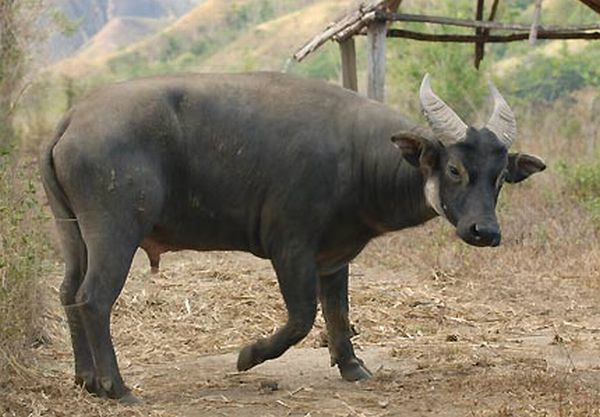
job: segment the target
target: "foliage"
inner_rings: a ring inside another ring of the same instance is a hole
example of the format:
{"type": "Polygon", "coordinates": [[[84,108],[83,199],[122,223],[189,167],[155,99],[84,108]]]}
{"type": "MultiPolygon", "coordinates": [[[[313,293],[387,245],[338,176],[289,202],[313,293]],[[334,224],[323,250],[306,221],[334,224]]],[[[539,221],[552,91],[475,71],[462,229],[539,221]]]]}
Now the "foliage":
{"type": "Polygon", "coordinates": [[[583,203],[585,207],[589,210],[598,227],[600,227],[600,159],[580,162],[570,164],[562,160],[558,165],[558,171],[568,183],[566,189],[570,195],[583,203]]]}
{"type": "MultiPolygon", "coordinates": [[[[551,1],[543,5],[542,14],[542,23],[557,22],[561,25],[594,24],[598,23],[598,15],[580,1],[551,1]]],[[[528,1],[530,7],[533,11],[533,2],[528,1]]],[[[531,21],[529,19],[525,21],[531,21]]]]}
{"type": "MultiPolygon", "coordinates": [[[[485,75],[488,61],[483,61],[481,70],[477,71],[473,65],[473,46],[469,44],[453,44],[418,42],[411,40],[398,39],[388,43],[387,89],[386,94],[388,100],[398,104],[404,112],[415,115],[419,112],[414,98],[419,85],[425,73],[431,73],[433,88],[465,121],[473,121],[486,97],[485,90],[485,75]]],[[[444,2],[437,14],[458,18],[471,18],[473,3],[465,0],[454,2],[444,2]]],[[[460,33],[461,29],[449,28],[423,24],[407,24],[406,29],[430,33],[460,33]]],[[[422,13],[428,12],[425,8],[422,13]]]]}
{"type": "Polygon", "coordinates": [[[600,50],[596,47],[589,46],[581,53],[570,53],[564,44],[561,53],[555,56],[549,56],[538,54],[523,60],[514,71],[507,83],[510,91],[518,98],[529,100],[553,101],[585,86],[593,86],[600,87],[600,68],[597,64],[600,60],[600,50]]]}
{"type": "MultiPolygon", "coordinates": [[[[169,66],[168,61],[157,60],[153,65],[147,65],[138,51],[131,51],[117,56],[108,62],[108,66],[113,76],[117,78],[133,78],[166,72],[164,68],[169,66]]],[[[169,55],[168,51],[163,54],[164,60],[169,55]]]]}
{"type": "Polygon", "coordinates": [[[229,10],[226,14],[226,21],[227,25],[233,29],[245,29],[250,23],[253,20],[252,16],[252,12],[253,8],[247,4],[238,5],[237,3],[233,3],[229,6],[229,10]]]}
{"type": "Polygon", "coordinates": [[[259,8],[259,12],[260,20],[262,21],[266,21],[272,19],[275,15],[275,10],[273,4],[268,0],[263,0],[260,4],[259,8]]]}
{"type": "Polygon", "coordinates": [[[171,60],[178,56],[184,50],[183,43],[181,38],[175,34],[169,34],[164,35],[166,41],[165,46],[163,49],[159,58],[162,61],[166,61],[171,60]]]}
{"type": "MultiPolygon", "coordinates": [[[[456,45],[451,48],[441,44],[416,44],[409,41],[402,41],[390,46],[392,64],[387,75],[389,88],[387,93],[390,100],[401,102],[403,95],[410,91],[412,97],[416,97],[416,91],[425,73],[430,73],[432,77],[432,85],[437,94],[441,97],[466,121],[472,121],[486,96],[485,91],[485,79],[483,74],[475,69],[472,64],[472,47],[467,47],[463,45],[456,45]],[[398,88],[398,92],[393,90],[398,88]]],[[[415,107],[406,109],[410,113],[416,113],[415,107]]]]}
{"type": "MultiPolygon", "coordinates": [[[[39,322],[42,308],[40,289],[40,280],[42,272],[42,262],[46,255],[46,243],[48,239],[44,232],[48,220],[44,215],[38,198],[37,183],[32,174],[32,170],[21,163],[16,163],[11,154],[0,157],[0,233],[0,343],[1,357],[17,354],[25,346],[32,345],[40,336],[39,322]]],[[[0,363],[0,374],[6,371],[6,364],[0,363]]]]}
{"type": "Polygon", "coordinates": [[[329,47],[325,47],[317,54],[308,58],[300,64],[291,65],[288,70],[291,73],[302,75],[308,77],[329,80],[337,80],[341,70],[341,64],[338,55],[339,55],[338,48],[333,45],[329,45],[329,47]]]}
{"type": "Polygon", "coordinates": [[[70,36],[74,35],[81,24],[83,19],[81,18],[77,20],[70,19],[64,12],[57,8],[50,8],[48,11],[49,17],[52,22],[61,33],[66,36],[70,36]]]}
{"type": "Polygon", "coordinates": [[[23,81],[29,59],[29,47],[39,36],[39,31],[36,27],[36,20],[41,14],[43,0],[0,0],[0,149],[9,147],[14,139],[13,122],[14,108],[24,89],[23,81]]]}
{"type": "MultiPolygon", "coordinates": [[[[37,336],[41,310],[39,281],[44,257],[46,237],[42,227],[47,221],[44,217],[38,200],[33,171],[20,161],[17,151],[21,146],[18,135],[14,128],[15,107],[27,86],[25,78],[28,73],[32,46],[42,35],[37,23],[43,9],[43,0],[0,0],[0,358],[14,357],[18,355],[23,346],[31,344],[37,336]]],[[[0,363],[0,376],[7,372],[5,361],[0,363]]]]}

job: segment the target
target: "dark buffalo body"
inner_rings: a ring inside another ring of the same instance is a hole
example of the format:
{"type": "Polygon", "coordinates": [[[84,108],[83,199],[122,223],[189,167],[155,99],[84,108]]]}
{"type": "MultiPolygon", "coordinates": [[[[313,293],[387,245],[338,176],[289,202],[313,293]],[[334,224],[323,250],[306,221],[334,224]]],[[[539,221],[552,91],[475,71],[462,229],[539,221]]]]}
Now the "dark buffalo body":
{"type": "Polygon", "coordinates": [[[42,156],[42,177],[63,243],[67,274],[60,293],[68,316],[76,362],[76,380],[94,394],[133,400],[120,377],[109,333],[110,310],[123,285],[136,249],[143,246],[154,258],[167,250],[243,250],[272,261],[289,314],[288,323],[272,336],[245,347],[239,357],[238,368],[243,370],[280,355],[310,331],[319,299],[328,325],[332,363],[338,365],[344,378],[354,380],[369,377],[369,372],[354,354],[350,340],[347,298],[348,264],[372,238],[386,232],[421,224],[441,213],[457,226],[460,236],[471,244],[494,245],[500,242],[494,210],[502,180],[518,170],[525,176],[544,168],[528,155],[510,154],[491,131],[470,129],[464,141],[448,146],[425,134],[416,135],[416,126],[389,107],[330,84],[273,73],[229,75],[193,75],[151,78],[115,84],[98,90],[68,112],[42,156]]]}
{"type": "MultiPolygon", "coordinates": [[[[97,92],[77,107],[68,117],[66,129],[53,151],[57,177],[81,223],[89,212],[92,224],[97,224],[97,210],[103,210],[127,228],[122,232],[146,238],[144,243],[172,249],[232,249],[249,251],[260,257],[269,257],[291,239],[313,248],[323,270],[337,270],[358,253],[367,241],[381,232],[422,223],[435,213],[425,210],[421,183],[412,180],[417,175],[389,140],[394,132],[414,126],[387,107],[331,85],[275,74],[167,77],[116,84],[97,92]],[[402,171],[392,177],[381,177],[378,172],[402,171]],[[395,184],[396,177],[407,177],[403,184],[395,184]]],[[[113,227],[113,219],[107,219],[107,227],[113,227]]]]}

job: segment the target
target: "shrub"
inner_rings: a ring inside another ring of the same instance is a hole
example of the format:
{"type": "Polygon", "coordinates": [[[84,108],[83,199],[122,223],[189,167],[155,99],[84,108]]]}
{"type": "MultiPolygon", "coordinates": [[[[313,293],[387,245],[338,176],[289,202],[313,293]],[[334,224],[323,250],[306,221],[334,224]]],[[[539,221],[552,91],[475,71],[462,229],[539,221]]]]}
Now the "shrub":
{"type": "Polygon", "coordinates": [[[568,186],[565,188],[571,196],[582,202],[584,206],[589,210],[596,224],[600,227],[600,159],[595,160],[570,164],[561,161],[558,165],[558,172],[565,178],[568,186]]]}
{"type": "Polygon", "coordinates": [[[339,53],[336,47],[329,45],[321,50],[319,53],[315,54],[305,61],[300,64],[290,62],[289,72],[307,77],[329,80],[335,80],[338,78],[341,68],[338,55],[339,53]]]}
{"type": "Polygon", "coordinates": [[[47,219],[43,214],[38,198],[36,186],[39,182],[33,178],[33,168],[14,162],[10,155],[0,156],[0,340],[0,375],[8,375],[10,370],[6,358],[24,359],[23,348],[31,345],[40,340],[40,325],[42,302],[40,280],[47,239],[43,232],[47,219]]]}
{"type": "Polygon", "coordinates": [[[529,101],[533,100],[554,101],[586,86],[600,86],[600,70],[597,63],[600,58],[600,51],[588,47],[582,53],[572,54],[565,48],[559,56],[546,56],[539,54],[523,60],[513,73],[510,79],[510,89],[515,96],[529,101]]]}

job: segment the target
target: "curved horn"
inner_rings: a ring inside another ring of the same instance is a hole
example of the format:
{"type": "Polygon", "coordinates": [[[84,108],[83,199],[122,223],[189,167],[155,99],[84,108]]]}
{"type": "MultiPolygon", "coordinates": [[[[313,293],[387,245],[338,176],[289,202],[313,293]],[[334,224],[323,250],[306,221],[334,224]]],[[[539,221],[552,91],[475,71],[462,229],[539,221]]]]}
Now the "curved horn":
{"type": "Polygon", "coordinates": [[[485,127],[492,131],[503,144],[509,149],[516,138],[517,132],[516,120],[511,108],[493,84],[490,81],[489,86],[490,91],[493,101],[493,112],[485,127]]]}
{"type": "Polygon", "coordinates": [[[454,142],[464,138],[467,126],[451,108],[434,93],[430,85],[430,76],[427,72],[422,81],[419,94],[422,110],[429,124],[435,135],[450,142],[454,142]]]}

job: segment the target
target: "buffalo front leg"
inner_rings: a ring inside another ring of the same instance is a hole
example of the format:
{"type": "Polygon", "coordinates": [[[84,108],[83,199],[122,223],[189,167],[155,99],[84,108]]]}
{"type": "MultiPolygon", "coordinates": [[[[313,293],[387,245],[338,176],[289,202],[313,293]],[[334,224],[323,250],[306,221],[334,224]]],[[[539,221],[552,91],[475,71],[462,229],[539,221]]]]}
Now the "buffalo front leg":
{"type": "Polygon", "coordinates": [[[352,333],[348,316],[349,309],[348,296],[348,267],[347,265],[333,274],[319,277],[319,297],[321,302],[323,314],[327,325],[328,345],[331,357],[331,366],[337,365],[344,380],[353,381],[368,379],[372,375],[361,360],[356,357],[351,341],[352,333]]]}
{"type": "Polygon", "coordinates": [[[310,331],[315,320],[317,303],[317,272],[315,258],[311,254],[299,253],[292,250],[282,250],[284,255],[272,258],[272,263],[277,275],[279,286],[284,299],[288,314],[288,318],[286,324],[268,338],[261,339],[243,348],[239,356],[237,365],[238,371],[245,371],[267,360],[276,358],[280,356],[293,345],[302,340],[310,331]]]}

